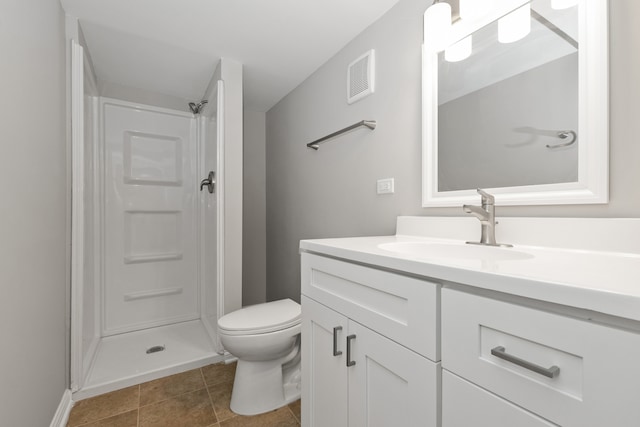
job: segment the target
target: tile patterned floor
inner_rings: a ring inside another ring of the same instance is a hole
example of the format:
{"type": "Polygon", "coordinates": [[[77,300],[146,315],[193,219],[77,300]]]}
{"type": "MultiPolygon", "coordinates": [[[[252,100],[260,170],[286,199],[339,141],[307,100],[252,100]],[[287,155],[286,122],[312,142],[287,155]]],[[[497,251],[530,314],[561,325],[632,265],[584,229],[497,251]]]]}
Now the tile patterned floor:
{"type": "Polygon", "coordinates": [[[300,401],[267,413],[254,416],[240,416],[232,412],[229,407],[236,364],[215,364],[130,387],[81,401],[75,404],[70,415],[67,427],[295,427],[300,426],[300,401]]]}

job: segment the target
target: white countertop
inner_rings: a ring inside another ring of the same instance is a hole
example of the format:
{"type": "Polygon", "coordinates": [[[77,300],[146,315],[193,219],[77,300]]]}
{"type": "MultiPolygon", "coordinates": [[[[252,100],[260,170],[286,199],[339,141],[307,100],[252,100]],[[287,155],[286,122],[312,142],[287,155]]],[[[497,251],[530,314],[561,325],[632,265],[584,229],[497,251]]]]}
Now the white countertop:
{"type": "MultiPolygon", "coordinates": [[[[300,250],[322,254],[442,281],[446,281],[538,300],[594,311],[614,316],[640,321],[640,254],[636,253],[607,250],[594,250],[594,245],[588,250],[533,246],[510,241],[514,246],[512,250],[530,255],[527,259],[489,260],[450,257],[438,258],[394,252],[380,248],[378,245],[401,242],[418,242],[459,245],[465,240],[436,237],[422,236],[396,235],[388,236],[310,240],[302,240],[300,250]]],[[[557,238],[559,233],[565,236],[572,233],[566,230],[568,222],[563,218],[559,224],[566,232],[551,227],[549,233],[557,238]]],[[[640,234],[631,235],[627,234],[619,237],[628,240],[640,234]]],[[[399,223],[398,229],[406,232],[399,223]]],[[[459,229],[459,221],[453,225],[459,229]]]]}

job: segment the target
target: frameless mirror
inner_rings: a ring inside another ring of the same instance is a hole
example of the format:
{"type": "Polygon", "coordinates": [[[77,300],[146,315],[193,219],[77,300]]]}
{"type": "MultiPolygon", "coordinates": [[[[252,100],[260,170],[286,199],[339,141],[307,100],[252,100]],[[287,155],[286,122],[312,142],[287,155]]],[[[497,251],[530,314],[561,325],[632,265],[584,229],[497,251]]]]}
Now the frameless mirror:
{"type": "Polygon", "coordinates": [[[608,197],[608,72],[606,0],[579,0],[573,6],[556,9],[555,0],[473,0],[485,6],[476,16],[463,15],[444,35],[446,51],[431,47],[426,34],[423,55],[423,206],[457,206],[477,200],[476,188],[483,188],[495,195],[497,203],[504,205],[606,203],[608,197]],[[504,20],[527,8],[525,26],[521,22],[517,28],[530,27],[525,36],[509,43],[500,42],[505,37],[501,27],[504,20]]]}

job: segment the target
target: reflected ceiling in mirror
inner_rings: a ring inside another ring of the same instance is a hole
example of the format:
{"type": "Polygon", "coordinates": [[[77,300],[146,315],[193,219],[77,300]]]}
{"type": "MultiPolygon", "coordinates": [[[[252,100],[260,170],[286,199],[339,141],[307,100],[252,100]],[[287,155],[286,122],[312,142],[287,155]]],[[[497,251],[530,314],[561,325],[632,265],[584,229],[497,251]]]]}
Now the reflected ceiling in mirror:
{"type": "Polygon", "coordinates": [[[608,101],[606,63],[606,20],[593,15],[606,9],[606,0],[582,1],[576,6],[560,10],[553,9],[549,0],[535,0],[530,3],[530,33],[513,43],[499,43],[499,20],[528,2],[503,0],[495,10],[485,10],[485,16],[475,20],[461,19],[453,25],[446,46],[458,46],[458,40],[470,41],[471,51],[452,59],[450,50],[438,52],[429,49],[429,42],[425,40],[423,72],[424,133],[423,156],[423,206],[452,206],[476,200],[475,188],[489,189],[501,204],[603,203],[607,201],[608,101]],[[605,99],[604,105],[594,105],[595,99],[605,99]],[[598,61],[605,61],[594,69],[590,68],[598,61]],[[600,39],[586,36],[595,32],[600,39]]]}

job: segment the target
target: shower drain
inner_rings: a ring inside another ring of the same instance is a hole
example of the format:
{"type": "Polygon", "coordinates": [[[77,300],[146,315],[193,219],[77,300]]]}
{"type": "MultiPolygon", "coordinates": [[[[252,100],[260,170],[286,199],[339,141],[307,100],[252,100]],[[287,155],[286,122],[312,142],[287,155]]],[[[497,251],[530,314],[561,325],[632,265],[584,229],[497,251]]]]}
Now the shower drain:
{"type": "Polygon", "coordinates": [[[150,354],[163,351],[165,350],[165,346],[163,345],[155,345],[157,346],[153,346],[147,349],[145,353],[150,354]]]}

